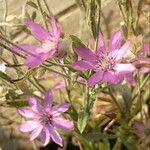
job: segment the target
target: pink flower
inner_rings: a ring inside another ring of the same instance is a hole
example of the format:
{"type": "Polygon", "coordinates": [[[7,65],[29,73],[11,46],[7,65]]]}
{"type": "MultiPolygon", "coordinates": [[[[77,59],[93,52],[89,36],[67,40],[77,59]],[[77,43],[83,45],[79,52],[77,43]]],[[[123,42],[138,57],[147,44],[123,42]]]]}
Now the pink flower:
{"type": "Polygon", "coordinates": [[[16,47],[12,47],[12,50],[19,53],[25,53],[27,56],[25,63],[28,67],[33,68],[34,68],[40,65],[46,60],[51,57],[58,51],[59,45],[60,33],[61,35],[60,29],[58,26],[54,17],[51,17],[51,32],[49,32],[41,26],[38,24],[29,19],[24,19],[24,22],[25,24],[29,29],[31,33],[35,38],[41,42],[41,46],[32,45],[26,44],[21,44],[19,45],[20,49],[16,47]]]}
{"type": "Polygon", "coordinates": [[[113,34],[110,40],[109,48],[107,50],[105,47],[103,35],[99,34],[98,45],[97,49],[95,53],[90,50],[91,49],[85,48],[76,48],[75,51],[82,59],[72,64],[72,67],[75,69],[80,71],[89,70],[89,69],[94,71],[95,72],[87,81],[89,86],[92,86],[98,83],[106,82],[109,83],[116,84],[122,82],[125,76],[132,73],[135,69],[134,65],[130,64],[131,63],[126,64],[122,64],[121,61],[128,49],[130,44],[130,42],[128,39],[121,47],[121,32],[117,32],[113,34]]]}
{"type": "Polygon", "coordinates": [[[32,109],[21,108],[19,109],[19,113],[23,116],[29,119],[29,120],[24,123],[20,126],[20,130],[23,132],[30,132],[30,139],[31,141],[38,137],[40,134],[41,141],[43,145],[47,145],[50,139],[50,138],[56,143],[61,146],[62,146],[62,139],[59,134],[56,130],[56,128],[59,128],[68,131],[72,131],[74,128],[73,122],[69,120],[63,119],[60,117],[59,117],[62,113],[66,112],[69,108],[69,104],[65,103],[60,105],[54,106],[52,106],[53,98],[51,91],[48,91],[45,95],[45,99],[43,103],[44,104],[42,104],[32,96],[29,100],[29,104],[31,108],[32,109]]]}
{"type": "MultiPolygon", "coordinates": [[[[150,72],[150,58],[147,57],[143,54],[139,56],[138,59],[142,64],[142,62],[148,65],[146,66],[148,67],[144,66],[139,68],[139,72],[142,73],[146,73],[150,72]]],[[[150,44],[144,44],[144,51],[147,56],[150,56],[150,44]]]]}

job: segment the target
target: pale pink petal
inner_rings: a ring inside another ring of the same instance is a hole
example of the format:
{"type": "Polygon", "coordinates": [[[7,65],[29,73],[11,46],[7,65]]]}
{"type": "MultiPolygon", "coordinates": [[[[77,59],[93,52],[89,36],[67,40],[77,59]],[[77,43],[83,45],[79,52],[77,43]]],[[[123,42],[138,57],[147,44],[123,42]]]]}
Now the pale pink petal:
{"type": "Polygon", "coordinates": [[[51,113],[53,116],[58,116],[65,112],[69,109],[70,105],[71,104],[66,103],[56,106],[53,107],[51,113]]]}
{"type": "Polygon", "coordinates": [[[77,81],[83,84],[86,84],[86,79],[83,78],[79,76],[77,79],[77,81]]]}
{"type": "Polygon", "coordinates": [[[32,131],[30,135],[30,141],[32,141],[36,138],[38,137],[41,132],[43,128],[42,124],[41,126],[40,126],[32,131]]]}
{"type": "MultiPolygon", "coordinates": [[[[118,50],[115,51],[117,52],[114,51],[115,54],[116,52],[115,60],[117,61],[122,59],[128,50],[131,42],[128,40],[128,42],[127,40],[125,44],[123,44],[123,46],[118,50]]],[[[113,54],[112,53],[112,55],[113,55],[113,54]]]]}
{"type": "Polygon", "coordinates": [[[102,53],[105,53],[106,49],[105,48],[104,38],[102,34],[100,32],[98,39],[98,44],[97,48],[96,53],[98,56],[101,56],[102,53]]]}
{"type": "Polygon", "coordinates": [[[26,122],[22,124],[21,123],[20,130],[20,131],[25,132],[29,132],[33,130],[38,127],[39,127],[40,123],[36,121],[28,121],[26,122]]]}
{"type": "Polygon", "coordinates": [[[150,44],[144,44],[144,50],[146,54],[150,55],[150,44]]]}
{"type": "Polygon", "coordinates": [[[111,37],[109,45],[109,51],[113,51],[117,49],[120,49],[121,43],[121,32],[119,31],[117,32],[115,32],[111,37]]]}
{"type": "Polygon", "coordinates": [[[18,53],[21,53],[22,55],[22,53],[30,55],[34,55],[40,51],[41,49],[40,48],[35,46],[35,45],[24,44],[20,44],[20,45],[17,46],[19,47],[13,46],[11,48],[12,50],[18,53]]]}
{"type": "Polygon", "coordinates": [[[56,126],[56,127],[61,129],[70,131],[74,130],[74,125],[72,121],[60,118],[54,118],[53,121],[54,126],[56,126]]]}
{"type": "Polygon", "coordinates": [[[18,111],[22,116],[29,118],[33,118],[35,116],[34,112],[28,109],[23,108],[19,108],[18,111]]]}
{"type": "Polygon", "coordinates": [[[133,86],[135,86],[136,82],[134,77],[132,73],[130,73],[126,75],[126,79],[128,83],[129,83],[133,86]]]}
{"type": "Polygon", "coordinates": [[[88,62],[87,62],[83,60],[79,60],[81,61],[77,61],[71,65],[74,69],[81,71],[84,71],[90,69],[94,69],[94,66],[88,62]]]}
{"type": "Polygon", "coordinates": [[[104,72],[103,71],[99,71],[95,73],[88,79],[87,84],[88,82],[88,86],[93,86],[98,83],[102,83],[101,82],[103,78],[104,72]]]}
{"type": "Polygon", "coordinates": [[[49,129],[49,133],[53,141],[59,145],[62,146],[62,139],[57,131],[50,125],[49,124],[48,131],[49,129]]]}
{"type": "Polygon", "coordinates": [[[140,73],[144,74],[145,73],[149,73],[150,72],[150,68],[146,67],[141,67],[139,70],[140,73]]]}
{"type": "Polygon", "coordinates": [[[96,55],[89,49],[87,48],[76,48],[75,51],[81,58],[91,62],[92,61],[96,61],[97,59],[96,55]]]}
{"type": "Polygon", "coordinates": [[[43,145],[46,146],[49,142],[50,141],[50,137],[49,130],[45,127],[41,132],[40,138],[43,145]]]}
{"type": "Polygon", "coordinates": [[[29,104],[32,110],[37,113],[41,112],[42,108],[42,107],[39,101],[37,100],[35,99],[37,98],[31,97],[30,96],[28,103],[29,101],[29,104]]]}
{"type": "Polygon", "coordinates": [[[44,103],[44,107],[47,107],[51,108],[53,100],[53,96],[51,90],[48,90],[45,95],[44,103]]]}
{"type": "Polygon", "coordinates": [[[57,24],[56,21],[55,17],[53,16],[51,17],[51,21],[52,31],[51,32],[53,36],[57,39],[61,38],[60,37],[60,33],[61,33],[60,29],[57,24]]]}
{"type": "Polygon", "coordinates": [[[44,53],[40,53],[36,54],[35,58],[34,56],[27,57],[27,60],[26,58],[25,63],[28,67],[33,68],[37,67],[43,63],[44,61],[53,56],[53,54],[57,51],[53,50],[48,51],[50,52],[44,53]]]}
{"type": "Polygon", "coordinates": [[[54,85],[52,89],[55,90],[59,90],[65,87],[65,82],[62,80],[60,81],[54,85]]]}
{"type": "Polygon", "coordinates": [[[107,71],[106,73],[105,71],[103,78],[103,82],[109,83],[112,84],[117,84],[121,83],[124,79],[124,78],[123,74],[121,77],[121,75],[119,76],[116,72],[112,71],[107,71]]]}
{"type": "Polygon", "coordinates": [[[49,40],[50,37],[49,32],[40,25],[36,23],[29,19],[24,19],[24,22],[31,32],[34,37],[43,42],[44,41],[49,40]]]}
{"type": "Polygon", "coordinates": [[[119,74],[124,74],[133,73],[131,72],[135,71],[135,69],[136,69],[134,65],[130,64],[116,64],[114,68],[113,69],[119,74]]]}
{"type": "Polygon", "coordinates": [[[39,57],[29,56],[31,57],[27,57],[27,59],[25,61],[25,65],[26,65],[31,68],[33,68],[37,67],[42,64],[44,60],[43,60],[39,57]]]}

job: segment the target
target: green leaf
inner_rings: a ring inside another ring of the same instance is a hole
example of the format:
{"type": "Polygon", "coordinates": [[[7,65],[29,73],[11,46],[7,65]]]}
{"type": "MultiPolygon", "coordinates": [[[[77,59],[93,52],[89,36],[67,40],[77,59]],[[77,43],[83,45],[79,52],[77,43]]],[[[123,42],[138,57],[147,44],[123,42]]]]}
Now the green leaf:
{"type": "Polygon", "coordinates": [[[82,48],[80,47],[86,47],[81,40],[77,37],[73,35],[70,35],[70,37],[72,41],[72,47],[73,49],[76,48],[80,48],[78,47],[82,48]]]}
{"type": "Polygon", "coordinates": [[[89,118],[89,114],[87,112],[83,111],[79,113],[78,116],[77,126],[81,134],[83,132],[87,124],[89,118]]]}
{"type": "Polygon", "coordinates": [[[21,107],[25,107],[28,106],[28,102],[24,100],[16,100],[14,101],[8,101],[7,104],[13,107],[19,107],[17,108],[21,107]]]}
{"type": "Polygon", "coordinates": [[[26,4],[36,9],[38,9],[38,6],[36,5],[37,4],[31,1],[28,1],[26,4]]]}
{"type": "Polygon", "coordinates": [[[110,144],[108,139],[107,138],[103,138],[103,140],[104,150],[112,150],[110,148],[110,144]]]}
{"type": "Polygon", "coordinates": [[[37,16],[36,11],[33,11],[32,16],[31,15],[32,20],[35,20],[37,16]]]}
{"type": "Polygon", "coordinates": [[[109,139],[113,139],[117,137],[116,136],[111,134],[104,134],[100,132],[95,132],[86,134],[83,135],[85,139],[87,139],[89,141],[97,141],[101,140],[105,138],[109,139]],[[91,137],[92,137],[92,138],[91,139],[91,137]]]}
{"type": "Polygon", "coordinates": [[[37,69],[38,68],[33,68],[35,69],[31,69],[26,72],[24,76],[18,79],[12,81],[18,83],[22,83],[26,81],[30,76],[35,74],[37,69]]]}
{"type": "Polygon", "coordinates": [[[96,8],[97,8],[95,0],[91,0],[90,7],[90,24],[92,32],[94,39],[98,38],[97,37],[97,32],[96,19],[96,8]]]}
{"type": "Polygon", "coordinates": [[[12,77],[10,77],[6,74],[4,72],[0,71],[0,78],[4,79],[5,80],[12,83],[11,78],[12,77]]]}
{"type": "Polygon", "coordinates": [[[78,138],[81,143],[86,149],[87,150],[93,150],[94,149],[92,143],[93,142],[89,142],[91,141],[85,139],[84,136],[83,136],[80,134],[76,132],[74,133],[77,138],[78,136],[78,138]]]}
{"type": "Polygon", "coordinates": [[[118,85],[116,86],[118,91],[119,91],[123,98],[125,105],[128,111],[131,107],[132,102],[132,98],[131,91],[127,85],[118,85]]]}

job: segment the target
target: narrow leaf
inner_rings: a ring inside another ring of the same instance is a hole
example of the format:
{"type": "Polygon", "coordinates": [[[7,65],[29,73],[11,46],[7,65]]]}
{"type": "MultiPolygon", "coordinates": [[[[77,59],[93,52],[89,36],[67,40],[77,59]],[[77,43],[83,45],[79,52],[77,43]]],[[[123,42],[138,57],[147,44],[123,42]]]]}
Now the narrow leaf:
{"type": "Polygon", "coordinates": [[[70,37],[72,41],[72,46],[73,50],[75,48],[83,47],[86,47],[81,40],[77,37],[73,35],[70,35],[70,37]]]}
{"type": "Polygon", "coordinates": [[[9,82],[13,82],[11,80],[11,77],[10,77],[5,73],[1,71],[0,72],[0,78],[1,78],[9,82]]]}
{"type": "Polygon", "coordinates": [[[77,126],[81,134],[83,132],[87,124],[89,116],[89,114],[83,111],[79,113],[78,116],[77,126]]]}

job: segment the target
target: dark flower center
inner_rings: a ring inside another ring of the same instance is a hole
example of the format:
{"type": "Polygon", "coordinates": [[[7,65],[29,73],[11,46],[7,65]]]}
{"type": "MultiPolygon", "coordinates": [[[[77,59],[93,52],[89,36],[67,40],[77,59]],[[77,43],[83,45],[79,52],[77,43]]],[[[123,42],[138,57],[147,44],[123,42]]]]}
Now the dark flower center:
{"type": "Polygon", "coordinates": [[[104,54],[103,53],[97,62],[96,69],[106,71],[113,69],[113,68],[115,64],[115,62],[113,58],[107,55],[104,54]]]}
{"type": "Polygon", "coordinates": [[[43,113],[40,118],[40,122],[44,124],[45,125],[51,124],[52,122],[52,115],[51,115],[48,113],[43,113]]]}

